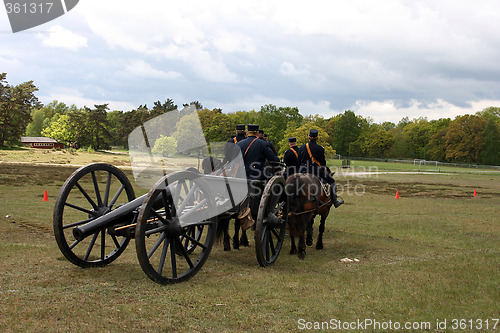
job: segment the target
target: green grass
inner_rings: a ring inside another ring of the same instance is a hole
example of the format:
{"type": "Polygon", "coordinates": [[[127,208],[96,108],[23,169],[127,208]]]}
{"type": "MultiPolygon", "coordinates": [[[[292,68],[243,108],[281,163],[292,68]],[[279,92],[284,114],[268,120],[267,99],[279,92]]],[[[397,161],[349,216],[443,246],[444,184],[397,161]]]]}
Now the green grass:
{"type": "MultiPolygon", "coordinates": [[[[265,269],[258,266],[252,239],[250,248],[225,253],[218,243],[202,270],[189,282],[171,286],[160,286],[149,280],[138,265],[133,240],[123,255],[107,267],[95,269],[82,269],[69,263],[59,251],[52,233],[52,211],[59,188],[75,167],[64,167],[0,164],[0,328],[7,332],[30,331],[85,332],[92,331],[217,332],[266,331],[273,332],[298,331],[298,319],[319,322],[337,319],[344,321],[371,319],[396,322],[430,322],[434,332],[436,320],[447,319],[449,332],[452,318],[483,319],[497,318],[500,301],[500,176],[496,174],[448,174],[426,175],[391,174],[365,177],[339,176],[336,181],[344,187],[346,204],[330,213],[327,223],[323,251],[308,248],[305,261],[289,255],[289,238],[276,264],[265,269]],[[339,260],[345,257],[359,258],[360,263],[344,263],[339,260]],[[48,190],[49,202],[42,201],[43,190],[48,190]],[[394,199],[396,189],[400,191],[401,199],[394,199]],[[471,196],[474,189],[478,191],[478,197],[471,196]],[[365,192],[356,194],[355,186],[365,192]]],[[[138,196],[147,190],[137,188],[138,196]]]]}

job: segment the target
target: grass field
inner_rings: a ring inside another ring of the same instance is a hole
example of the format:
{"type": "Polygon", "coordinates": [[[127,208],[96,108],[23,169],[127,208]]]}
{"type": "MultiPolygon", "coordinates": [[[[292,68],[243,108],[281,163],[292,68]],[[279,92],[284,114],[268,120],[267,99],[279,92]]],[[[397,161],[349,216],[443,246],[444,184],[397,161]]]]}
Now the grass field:
{"type": "MultiPolygon", "coordinates": [[[[133,242],[121,257],[107,267],[95,269],[80,269],[66,260],[57,247],[52,230],[52,212],[58,191],[75,167],[32,164],[38,161],[42,163],[83,165],[96,160],[126,166],[127,155],[78,153],[78,159],[65,163],[55,163],[63,153],[28,151],[0,151],[0,161],[23,161],[27,164],[0,164],[0,329],[4,332],[30,331],[35,332],[141,331],[166,332],[274,332],[295,331],[324,322],[334,325],[340,321],[352,324],[371,318],[373,325],[357,326],[352,331],[391,331],[387,325],[401,324],[401,331],[412,331],[403,325],[431,331],[493,331],[493,325],[499,332],[500,287],[500,176],[498,172],[487,173],[459,172],[428,174],[337,175],[337,182],[341,187],[346,204],[331,212],[327,222],[323,251],[308,248],[305,261],[289,255],[289,239],[275,265],[264,269],[258,266],[252,239],[250,247],[225,253],[217,243],[204,267],[194,278],[186,283],[170,286],[160,286],[149,280],[138,265],[133,242]],[[346,263],[339,261],[344,257],[360,259],[358,263],[346,263]],[[48,190],[49,202],[42,201],[43,191],[48,190]],[[394,199],[396,191],[400,191],[400,199],[394,199]],[[476,188],[478,197],[472,196],[476,188]]],[[[137,195],[145,193],[147,189],[136,189],[137,195]]],[[[359,168],[376,166],[358,164],[359,168]]],[[[398,169],[392,165],[385,170],[398,169]]]]}

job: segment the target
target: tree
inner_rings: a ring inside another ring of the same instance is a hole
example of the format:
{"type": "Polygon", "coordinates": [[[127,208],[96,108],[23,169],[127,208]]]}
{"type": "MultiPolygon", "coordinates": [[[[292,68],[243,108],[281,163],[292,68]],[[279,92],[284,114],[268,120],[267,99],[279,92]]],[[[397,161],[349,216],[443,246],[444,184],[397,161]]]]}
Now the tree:
{"type": "Polygon", "coordinates": [[[70,116],[66,114],[59,115],[57,114],[52,118],[57,118],[52,122],[50,126],[44,129],[41,133],[44,136],[52,138],[61,142],[65,142],[65,143],[69,144],[76,141],[76,132],[70,122],[70,116]]]}
{"type": "Polygon", "coordinates": [[[177,142],[175,138],[174,137],[162,136],[156,140],[156,141],[152,150],[152,153],[161,155],[167,157],[175,153],[177,148],[177,142]]]}
{"type": "Polygon", "coordinates": [[[313,116],[309,116],[304,119],[301,125],[299,126],[294,122],[290,122],[288,127],[283,138],[278,145],[278,152],[281,156],[288,148],[289,150],[288,139],[290,137],[296,137],[297,141],[297,144],[299,147],[308,142],[309,131],[314,128],[318,130],[318,144],[322,145],[325,149],[325,154],[326,158],[331,158],[335,155],[335,151],[328,142],[330,141],[330,137],[325,129],[327,122],[325,119],[318,115],[313,116]]]}
{"type": "Polygon", "coordinates": [[[427,157],[431,160],[442,161],[446,161],[446,150],[447,146],[445,137],[447,133],[448,128],[446,127],[440,130],[432,135],[427,146],[427,157]]]}
{"type": "Polygon", "coordinates": [[[39,109],[33,109],[31,113],[32,121],[27,125],[26,132],[26,136],[31,137],[39,137],[43,135],[41,134],[45,127],[44,126],[44,122],[45,118],[43,110],[39,109]]]}
{"type": "Polygon", "coordinates": [[[225,141],[229,138],[230,134],[234,132],[234,127],[231,122],[230,118],[219,109],[215,109],[211,110],[207,109],[202,109],[197,111],[200,122],[202,128],[207,142],[221,142],[225,141]]]}
{"type": "Polygon", "coordinates": [[[364,123],[368,123],[361,118],[362,117],[357,117],[354,112],[347,110],[340,116],[336,122],[334,129],[334,136],[333,140],[334,146],[338,154],[345,155],[349,155],[349,147],[352,142],[356,141],[361,133],[362,127],[364,123]]]}
{"type": "Polygon", "coordinates": [[[163,103],[162,104],[159,100],[155,102],[154,101],[154,105],[150,112],[152,118],[165,113],[168,112],[172,111],[177,110],[177,105],[174,104],[173,100],[169,99],[168,99],[163,103]]]}
{"type": "Polygon", "coordinates": [[[363,130],[358,139],[350,144],[349,151],[349,155],[354,156],[373,157],[384,158],[392,147],[395,141],[394,134],[384,129],[382,125],[372,124],[363,130]]]}
{"type": "Polygon", "coordinates": [[[386,157],[386,152],[388,152],[394,143],[395,139],[393,134],[383,129],[379,129],[371,134],[367,139],[365,143],[365,148],[369,155],[378,157],[382,158],[386,157]]]}
{"type": "Polygon", "coordinates": [[[183,153],[188,153],[192,150],[207,145],[203,136],[202,137],[198,137],[204,133],[196,134],[201,130],[199,121],[198,116],[196,112],[184,115],[177,123],[177,129],[173,135],[177,142],[177,148],[178,152],[183,153]]]}
{"type": "Polygon", "coordinates": [[[486,164],[495,165],[500,165],[500,135],[499,124],[492,118],[488,118],[485,125],[483,135],[482,149],[481,153],[482,163],[486,164]]]}
{"type": "Polygon", "coordinates": [[[94,105],[96,108],[92,109],[85,107],[86,119],[86,128],[85,126],[86,137],[88,141],[94,150],[98,150],[109,142],[108,139],[110,136],[108,129],[108,123],[107,116],[108,104],[104,104],[100,105],[94,105]]]}
{"type": "Polygon", "coordinates": [[[268,136],[270,141],[279,142],[284,138],[284,133],[287,127],[288,123],[292,122],[296,124],[300,124],[304,118],[300,114],[297,107],[277,107],[274,105],[270,104],[262,106],[259,115],[258,123],[260,124],[260,129],[263,129],[268,136]]]}
{"type": "Polygon", "coordinates": [[[465,116],[458,117],[453,121],[452,121],[444,138],[447,146],[446,151],[446,158],[449,160],[478,163],[480,161],[481,153],[482,136],[485,124],[485,120],[479,116],[473,115],[463,115],[465,116]]]}
{"type": "Polygon", "coordinates": [[[491,106],[491,107],[486,108],[479,112],[476,114],[482,117],[491,118],[497,122],[500,122],[500,107],[495,107],[491,106]]]}
{"type": "Polygon", "coordinates": [[[6,79],[6,73],[0,73],[0,146],[3,146],[6,142],[13,143],[18,142],[26,130],[27,125],[31,122],[31,110],[37,107],[41,107],[41,104],[33,93],[39,89],[30,81],[14,86],[8,85],[6,79]]]}
{"type": "Polygon", "coordinates": [[[203,109],[203,105],[198,101],[192,101],[191,103],[187,104],[183,104],[183,107],[187,107],[192,105],[195,106],[196,111],[197,110],[199,110],[203,109]]]}
{"type": "Polygon", "coordinates": [[[426,151],[426,147],[431,137],[429,123],[425,117],[421,117],[410,122],[406,124],[402,132],[405,141],[407,150],[406,153],[406,157],[420,158],[421,159],[425,158],[426,151]]]}

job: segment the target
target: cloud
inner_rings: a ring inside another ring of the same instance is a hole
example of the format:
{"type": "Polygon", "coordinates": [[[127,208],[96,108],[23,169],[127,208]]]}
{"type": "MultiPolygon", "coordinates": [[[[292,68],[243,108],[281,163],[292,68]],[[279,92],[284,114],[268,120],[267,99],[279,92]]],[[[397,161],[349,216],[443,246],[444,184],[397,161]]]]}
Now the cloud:
{"type": "Polygon", "coordinates": [[[496,0],[482,0],[473,6],[465,2],[424,0],[416,2],[393,0],[378,2],[367,0],[337,2],[320,0],[300,1],[281,0],[244,2],[224,0],[177,2],[151,0],[140,4],[130,0],[82,1],[76,8],[59,20],[52,33],[0,35],[0,45],[4,46],[1,62],[8,65],[10,79],[34,79],[45,96],[61,94],[61,87],[70,87],[83,93],[74,95],[76,100],[123,102],[133,107],[159,99],[172,98],[178,104],[198,100],[208,107],[220,107],[227,111],[259,109],[261,105],[297,106],[302,114],[321,114],[328,117],[350,109],[378,121],[399,121],[403,116],[436,118],[480,111],[484,103],[500,101],[500,70],[497,64],[500,57],[500,3],[496,0]],[[79,51],[71,53],[54,51],[53,47],[79,51]],[[46,46],[33,50],[34,41],[46,46]]]}
{"type": "Polygon", "coordinates": [[[290,76],[296,76],[309,75],[311,71],[307,68],[308,66],[301,69],[297,69],[294,64],[286,61],[284,62],[283,62],[281,66],[280,71],[283,75],[290,76]]]}
{"type": "Polygon", "coordinates": [[[454,119],[455,117],[467,114],[473,114],[488,107],[500,105],[500,100],[491,100],[471,101],[467,102],[468,106],[460,107],[441,99],[439,99],[433,103],[425,104],[417,100],[412,100],[409,105],[403,107],[394,101],[389,100],[385,101],[358,101],[352,106],[351,110],[366,117],[371,117],[375,123],[380,123],[386,121],[397,123],[404,117],[411,119],[425,117],[429,120],[444,118],[449,118],[454,119]]]}
{"type": "Polygon", "coordinates": [[[87,47],[87,38],[73,32],[64,28],[60,25],[55,25],[50,27],[46,33],[39,33],[35,36],[41,40],[43,45],[54,48],[63,48],[75,51],[83,47],[87,47]]]}
{"type": "Polygon", "coordinates": [[[74,89],[62,88],[58,88],[56,93],[51,93],[45,96],[39,96],[39,99],[42,103],[47,104],[55,100],[62,102],[68,105],[75,105],[79,108],[86,106],[92,108],[96,105],[107,104],[111,111],[115,110],[119,110],[128,111],[137,108],[138,105],[135,105],[128,102],[118,101],[112,101],[105,99],[97,99],[86,97],[84,97],[80,91],[74,89]]]}
{"type": "Polygon", "coordinates": [[[153,68],[151,65],[140,59],[136,59],[130,63],[126,66],[125,71],[135,76],[148,78],[163,79],[169,80],[178,79],[182,78],[184,76],[180,73],[175,71],[169,71],[167,72],[153,68]]]}

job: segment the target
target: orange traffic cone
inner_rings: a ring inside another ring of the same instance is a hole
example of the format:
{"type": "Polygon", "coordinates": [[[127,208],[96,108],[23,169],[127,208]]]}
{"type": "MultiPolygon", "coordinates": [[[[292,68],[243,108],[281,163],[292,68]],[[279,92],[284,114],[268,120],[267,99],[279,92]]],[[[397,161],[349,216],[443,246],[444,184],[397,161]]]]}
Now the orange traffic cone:
{"type": "Polygon", "coordinates": [[[399,191],[397,191],[396,194],[395,199],[399,199],[400,198],[399,195],[399,191]]]}
{"type": "Polygon", "coordinates": [[[44,192],[43,199],[43,201],[49,201],[48,198],[48,194],[46,189],[44,192]]]}
{"type": "Polygon", "coordinates": [[[474,191],[473,196],[477,196],[477,193],[475,188],[474,191]]]}

